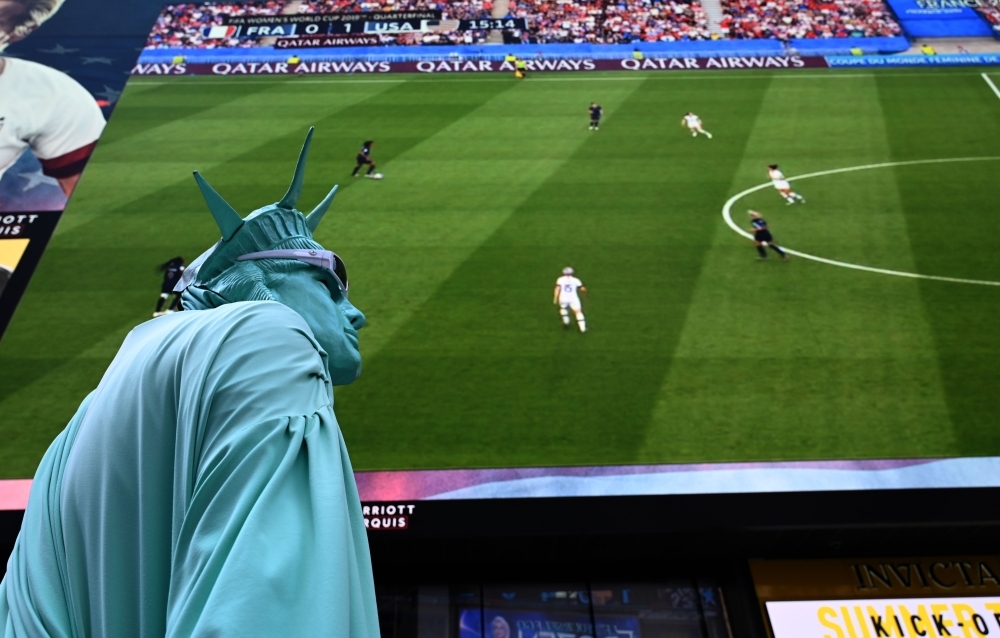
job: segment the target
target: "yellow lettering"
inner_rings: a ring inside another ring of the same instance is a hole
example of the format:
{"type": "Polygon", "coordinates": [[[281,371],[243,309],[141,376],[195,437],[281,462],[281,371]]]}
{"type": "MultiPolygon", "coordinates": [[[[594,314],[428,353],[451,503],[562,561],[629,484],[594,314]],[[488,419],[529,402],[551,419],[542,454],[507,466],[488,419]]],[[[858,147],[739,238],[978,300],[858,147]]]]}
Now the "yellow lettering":
{"type": "MultiPolygon", "coordinates": [[[[848,608],[841,606],[840,610],[847,632],[851,638],[859,638],[855,631],[854,624],[851,618],[848,608]]],[[[862,623],[862,630],[864,631],[864,626],[862,623]]]]}
{"type": "Polygon", "coordinates": [[[862,631],[862,638],[870,638],[870,634],[868,628],[868,620],[865,616],[860,606],[855,606],[854,610],[859,622],[859,626],[861,627],[862,631]]]}
{"type": "Polygon", "coordinates": [[[931,609],[932,621],[935,627],[936,632],[938,636],[952,635],[946,629],[953,626],[953,621],[945,619],[944,620],[943,613],[948,611],[948,604],[932,604],[931,609]],[[934,622],[934,617],[938,617],[938,621],[934,622]]]}
{"type": "Polygon", "coordinates": [[[902,625],[902,621],[897,615],[892,606],[886,606],[885,623],[890,636],[897,636],[900,638],[905,638],[905,632],[902,625]]]}
{"type": "MultiPolygon", "coordinates": [[[[840,626],[827,619],[827,615],[835,618],[837,616],[836,612],[833,608],[824,606],[818,610],[818,618],[820,623],[825,627],[829,629],[833,629],[836,633],[836,638],[845,638],[845,635],[840,626]]],[[[824,638],[833,638],[828,634],[824,634],[824,638]]]]}
{"type": "Polygon", "coordinates": [[[962,630],[964,638],[973,638],[973,630],[976,636],[982,635],[975,626],[972,620],[972,616],[975,612],[974,608],[967,604],[953,603],[953,609],[958,625],[962,630]]]}

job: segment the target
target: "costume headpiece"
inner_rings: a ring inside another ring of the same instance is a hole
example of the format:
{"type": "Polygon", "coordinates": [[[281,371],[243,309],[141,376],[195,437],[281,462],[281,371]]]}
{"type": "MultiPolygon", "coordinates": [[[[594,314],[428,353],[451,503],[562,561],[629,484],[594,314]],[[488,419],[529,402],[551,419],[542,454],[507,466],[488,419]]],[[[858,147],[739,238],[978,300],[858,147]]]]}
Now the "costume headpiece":
{"type": "Polygon", "coordinates": [[[212,306],[216,304],[200,304],[195,298],[187,301],[187,297],[197,297],[195,289],[208,287],[228,270],[238,264],[238,258],[244,254],[281,249],[305,249],[324,250],[311,236],[328,210],[337,191],[336,185],[314,210],[306,216],[295,208],[302,191],[305,166],[314,130],[311,126],[302,147],[291,183],[285,195],[277,203],[259,208],[243,219],[196,170],[194,177],[221,232],[221,240],[190,264],[175,290],[185,291],[184,308],[212,306]]]}

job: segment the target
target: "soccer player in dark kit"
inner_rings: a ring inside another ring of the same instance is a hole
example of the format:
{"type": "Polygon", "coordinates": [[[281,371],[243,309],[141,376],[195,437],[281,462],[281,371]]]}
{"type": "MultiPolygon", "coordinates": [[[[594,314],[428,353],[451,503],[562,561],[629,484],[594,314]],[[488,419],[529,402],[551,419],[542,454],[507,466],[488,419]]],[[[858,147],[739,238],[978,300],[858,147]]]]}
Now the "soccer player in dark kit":
{"type": "Polygon", "coordinates": [[[371,177],[375,171],[376,165],[370,156],[371,151],[374,141],[370,140],[364,142],[362,147],[356,157],[356,166],[352,172],[352,176],[356,177],[362,166],[368,165],[366,176],[371,177]]]}
{"type": "Polygon", "coordinates": [[[782,260],[788,260],[789,256],[777,245],[773,242],[773,237],[768,228],[767,222],[761,216],[758,212],[749,209],[748,213],[751,219],[751,229],[754,234],[755,245],[759,255],[759,259],[767,259],[767,255],[766,248],[769,247],[781,256],[782,260]]]}
{"type": "Polygon", "coordinates": [[[163,280],[161,288],[161,293],[153,317],[158,317],[173,311],[179,308],[180,294],[174,292],[174,288],[180,279],[184,271],[184,259],[178,256],[160,265],[158,269],[163,273],[163,280]],[[171,304],[167,306],[168,310],[163,310],[165,304],[171,293],[175,296],[171,304]]]}
{"type": "Polygon", "coordinates": [[[591,104],[589,108],[590,118],[590,130],[599,130],[600,121],[604,110],[596,102],[591,104]]]}

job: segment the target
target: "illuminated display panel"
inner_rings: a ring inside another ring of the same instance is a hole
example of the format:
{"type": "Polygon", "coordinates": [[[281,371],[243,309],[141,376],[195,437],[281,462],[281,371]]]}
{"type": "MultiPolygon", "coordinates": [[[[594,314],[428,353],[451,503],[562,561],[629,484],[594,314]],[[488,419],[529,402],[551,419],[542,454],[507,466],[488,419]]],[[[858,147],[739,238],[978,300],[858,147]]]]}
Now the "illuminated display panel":
{"type": "MultiPolygon", "coordinates": [[[[158,23],[0,349],[0,407],[7,432],[3,471],[9,479],[30,478],[46,446],[97,383],[128,330],[151,316],[159,289],[158,265],[179,254],[191,260],[218,239],[218,231],[189,175],[198,168],[242,215],[279,198],[306,128],[317,126],[302,202],[309,207],[338,182],[342,190],[316,238],[344,258],[351,272],[351,299],[369,318],[361,337],[365,373],[356,383],[336,390],[336,409],[366,503],[444,499],[987,486],[1000,484],[1000,429],[997,425],[1000,337],[992,327],[1000,305],[994,197],[1000,105],[996,66],[907,69],[889,56],[860,56],[866,63],[899,66],[890,70],[838,70],[852,59],[806,52],[709,57],[657,54],[613,59],[557,55],[548,47],[529,57],[528,78],[517,79],[501,54],[430,56],[398,33],[377,33],[381,52],[395,51],[399,60],[350,59],[350,46],[279,45],[273,34],[246,39],[223,13],[178,30],[165,23],[191,17],[168,7],[158,23]],[[767,248],[759,261],[747,209],[759,211],[790,260],[767,248]],[[565,326],[556,281],[569,266],[579,280],[585,333],[567,294],[565,326]],[[382,180],[351,177],[357,150],[369,138],[382,180]],[[776,190],[768,165],[778,164],[796,198],[776,190]],[[599,131],[588,125],[594,102],[603,108],[599,131]],[[696,113],[709,137],[681,120],[696,113]]],[[[992,60],[986,53],[958,60],[964,64],[992,60]]],[[[422,22],[420,34],[445,32],[422,22]]]]}
{"type": "Polygon", "coordinates": [[[683,579],[652,583],[547,583],[543,585],[480,583],[457,586],[411,585],[387,585],[378,587],[380,625],[395,635],[446,636],[453,638],[730,638],[732,634],[720,591],[714,583],[683,579]]]}
{"type": "Polygon", "coordinates": [[[757,593],[767,620],[769,635],[775,638],[837,636],[986,636],[1000,629],[1000,563],[995,556],[949,556],[945,557],[902,557],[800,561],[778,560],[754,560],[750,562],[757,593]]]}
{"type": "Polygon", "coordinates": [[[770,602],[767,609],[774,638],[808,638],[835,635],[865,635],[869,632],[876,636],[898,636],[956,635],[985,636],[1000,629],[1000,598],[978,597],[974,598],[886,599],[875,600],[770,602]]]}

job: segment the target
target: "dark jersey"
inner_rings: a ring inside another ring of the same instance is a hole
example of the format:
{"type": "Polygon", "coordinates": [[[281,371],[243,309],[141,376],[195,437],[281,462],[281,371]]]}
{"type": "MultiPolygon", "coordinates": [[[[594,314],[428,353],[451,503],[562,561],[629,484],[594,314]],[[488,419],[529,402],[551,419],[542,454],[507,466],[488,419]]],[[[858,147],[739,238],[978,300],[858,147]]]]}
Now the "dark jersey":
{"type": "Polygon", "coordinates": [[[603,111],[600,106],[593,106],[589,108],[591,120],[596,121],[601,119],[603,111]]]}
{"type": "Polygon", "coordinates": [[[363,146],[360,150],[358,154],[356,159],[359,164],[369,163],[371,161],[370,156],[371,150],[369,146],[363,146]]]}
{"type": "Polygon", "coordinates": [[[751,224],[754,230],[754,238],[758,241],[771,241],[772,236],[768,228],[767,222],[762,218],[756,218],[751,221],[751,224]]]}
{"type": "Polygon", "coordinates": [[[161,291],[165,293],[172,292],[175,286],[180,279],[185,267],[181,265],[169,265],[165,271],[161,291]]]}

